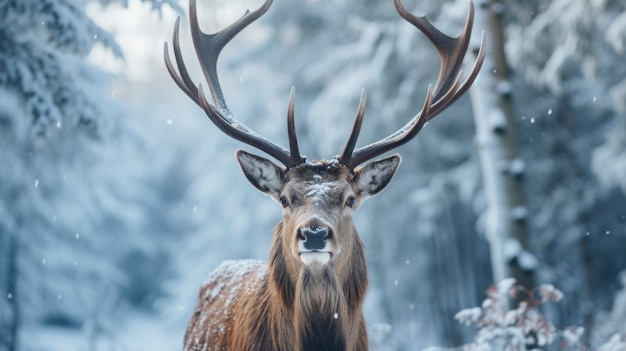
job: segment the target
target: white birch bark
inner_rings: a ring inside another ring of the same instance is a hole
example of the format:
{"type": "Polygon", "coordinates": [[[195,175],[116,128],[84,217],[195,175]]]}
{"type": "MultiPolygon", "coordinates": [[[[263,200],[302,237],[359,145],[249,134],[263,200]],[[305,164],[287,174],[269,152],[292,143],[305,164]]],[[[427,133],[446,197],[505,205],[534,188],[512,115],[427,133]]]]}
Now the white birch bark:
{"type": "Polygon", "coordinates": [[[483,176],[487,207],[484,220],[486,235],[490,244],[494,282],[513,276],[520,284],[529,288],[533,288],[533,271],[537,263],[528,246],[528,230],[526,218],[527,214],[523,189],[523,180],[524,164],[518,155],[515,123],[512,108],[512,86],[510,82],[505,59],[503,30],[500,17],[503,6],[498,0],[481,0],[477,4],[474,26],[477,49],[481,31],[485,31],[486,41],[486,55],[482,70],[470,91],[470,95],[476,127],[476,140],[483,176]]]}

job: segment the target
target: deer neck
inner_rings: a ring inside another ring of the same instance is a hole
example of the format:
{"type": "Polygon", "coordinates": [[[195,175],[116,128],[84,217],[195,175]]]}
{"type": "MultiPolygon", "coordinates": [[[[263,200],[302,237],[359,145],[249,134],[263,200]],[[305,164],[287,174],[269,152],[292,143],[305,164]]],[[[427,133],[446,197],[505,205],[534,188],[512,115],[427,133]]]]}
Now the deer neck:
{"type": "Polygon", "coordinates": [[[344,350],[353,348],[358,334],[358,322],[362,317],[362,304],[367,286],[367,273],[363,246],[357,235],[353,246],[342,251],[343,257],[325,265],[302,266],[298,260],[289,258],[291,254],[283,244],[282,221],[276,229],[269,261],[269,286],[274,296],[278,298],[274,307],[274,320],[289,323],[288,328],[292,330],[298,350],[344,350]]]}
{"type": "Polygon", "coordinates": [[[349,308],[341,284],[330,264],[322,266],[305,267],[300,273],[296,286],[294,305],[294,323],[296,338],[296,344],[300,346],[300,350],[345,350],[348,336],[349,308]]]}

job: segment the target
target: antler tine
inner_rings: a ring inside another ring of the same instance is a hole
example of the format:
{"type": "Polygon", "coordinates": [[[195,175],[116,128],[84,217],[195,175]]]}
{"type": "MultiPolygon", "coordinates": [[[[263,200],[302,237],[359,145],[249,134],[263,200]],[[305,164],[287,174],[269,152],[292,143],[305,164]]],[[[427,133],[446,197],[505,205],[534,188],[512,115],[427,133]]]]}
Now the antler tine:
{"type": "Polygon", "coordinates": [[[271,6],[273,0],[266,0],[262,6],[253,12],[247,10],[241,18],[226,28],[214,34],[206,34],[200,29],[197,15],[196,0],[190,0],[190,5],[189,14],[192,37],[198,58],[201,63],[202,69],[210,88],[213,101],[223,110],[228,111],[221,89],[218,78],[216,66],[219,55],[224,47],[242,30],[250,24],[262,16],[271,6]]]}
{"type": "MultiPolygon", "coordinates": [[[[433,105],[430,120],[455,102],[469,89],[477,77],[485,58],[485,50],[486,46],[485,39],[485,33],[483,32],[481,36],[481,42],[478,54],[476,60],[472,69],[463,83],[450,90],[447,95],[451,95],[448,97],[444,96],[433,105]],[[455,93],[450,94],[451,92],[455,93]]],[[[460,82],[462,70],[461,69],[457,80],[459,84],[460,82]]]]}
{"type": "Polygon", "coordinates": [[[304,158],[299,154],[293,118],[293,109],[288,115],[288,123],[289,139],[291,150],[287,150],[283,147],[258,134],[234,118],[225,101],[220,85],[217,73],[217,61],[221,51],[238,33],[265,13],[272,4],[272,0],[266,0],[262,6],[253,12],[248,11],[237,21],[221,31],[214,34],[207,34],[201,31],[197,17],[196,0],[190,0],[189,16],[192,37],[197,56],[210,89],[213,105],[206,100],[200,85],[197,87],[188,74],[181,52],[179,38],[179,30],[180,18],[178,18],[174,27],[173,42],[174,54],[178,70],[177,72],[170,59],[166,42],[164,49],[165,63],[168,71],[177,85],[197,104],[203,109],[211,121],[222,131],[229,136],[257,148],[275,158],[289,168],[304,162],[304,158]]]}
{"type": "Polygon", "coordinates": [[[473,2],[470,1],[470,6],[464,30],[459,37],[453,38],[446,35],[433,26],[425,16],[416,16],[412,14],[401,4],[400,0],[393,1],[399,15],[412,24],[428,37],[439,53],[441,62],[440,72],[434,90],[430,86],[423,109],[416,115],[403,127],[394,133],[383,139],[353,151],[350,157],[346,158],[342,155],[342,163],[351,169],[366,161],[407,142],[415,136],[427,122],[446,109],[467,91],[474,81],[483,63],[485,52],[484,33],[476,62],[465,81],[461,83],[462,72],[460,68],[468,47],[472,28],[474,12],[473,2]]]}
{"type": "Polygon", "coordinates": [[[295,106],[295,95],[296,91],[295,87],[292,87],[289,98],[288,106],[287,119],[287,124],[288,136],[290,148],[290,163],[295,165],[300,164],[305,162],[305,158],[301,156],[298,145],[295,124],[294,112],[295,106]]]}
{"type": "Polygon", "coordinates": [[[167,43],[164,43],[164,58],[167,70],[175,82],[179,87],[184,92],[195,102],[200,106],[200,101],[198,98],[198,91],[190,77],[184,64],[180,50],[179,31],[180,21],[180,17],[177,17],[174,28],[173,37],[173,45],[175,58],[180,75],[178,74],[170,59],[167,43]]]}
{"type": "Polygon", "coordinates": [[[407,123],[404,127],[380,141],[363,147],[353,152],[347,162],[341,162],[349,169],[353,169],[364,162],[405,143],[414,137],[424,126],[428,119],[423,117],[429,115],[431,110],[433,94],[432,93],[432,85],[429,85],[426,97],[421,112],[407,123]]]}
{"type": "Polygon", "coordinates": [[[394,0],[394,4],[400,16],[420,30],[431,42],[438,51],[441,61],[440,72],[433,96],[434,101],[438,101],[449,89],[456,78],[463,60],[463,58],[468,47],[472,29],[474,12],[473,3],[470,3],[470,7],[464,29],[459,37],[453,38],[443,33],[433,26],[425,16],[416,16],[410,13],[402,4],[399,0],[394,0]]]}
{"type": "Polygon", "coordinates": [[[346,165],[349,161],[355,147],[358,137],[360,133],[362,123],[365,111],[366,103],[366,96],[365,89],[362,89],[361,94],[359,105],[356,115],[352,131],[342,154],[339,159],[339,163],[346,165]]]}

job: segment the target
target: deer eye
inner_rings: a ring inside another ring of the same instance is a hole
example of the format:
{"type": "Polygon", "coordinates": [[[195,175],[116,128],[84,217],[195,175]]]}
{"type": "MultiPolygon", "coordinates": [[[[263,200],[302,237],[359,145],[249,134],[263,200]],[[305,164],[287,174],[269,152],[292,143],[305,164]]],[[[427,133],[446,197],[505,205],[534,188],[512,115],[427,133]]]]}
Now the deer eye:
{"type": "Polygon", "coordinates": [[[346,201],[346,206],[351,208],[355,205],[356,201],[355,197],[354,196],[350,196],[346,201]]]}
{"type": "Polygon", "coordinates": [[[283,207],[287,207],[289,204],[289,203],[285,196],[281,196],[279,200],[281,204],[283,207]]]}

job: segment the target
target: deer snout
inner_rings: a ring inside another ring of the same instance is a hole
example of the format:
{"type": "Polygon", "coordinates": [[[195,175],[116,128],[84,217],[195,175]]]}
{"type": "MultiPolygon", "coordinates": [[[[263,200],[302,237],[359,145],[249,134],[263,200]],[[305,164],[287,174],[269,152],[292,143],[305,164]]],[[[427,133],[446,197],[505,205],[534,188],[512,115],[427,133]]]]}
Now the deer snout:
{"type": "Polygon", "coordinates": [[[306,227],[301,229],[300,228],[300,233],[301,239],[306,250],[323,250],[326,246],[326,241],[329,236],[330,232],[327,227],[306,227]]]}

